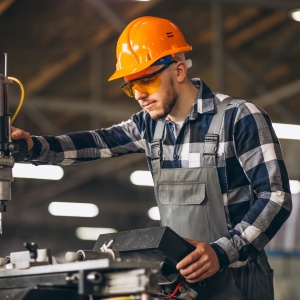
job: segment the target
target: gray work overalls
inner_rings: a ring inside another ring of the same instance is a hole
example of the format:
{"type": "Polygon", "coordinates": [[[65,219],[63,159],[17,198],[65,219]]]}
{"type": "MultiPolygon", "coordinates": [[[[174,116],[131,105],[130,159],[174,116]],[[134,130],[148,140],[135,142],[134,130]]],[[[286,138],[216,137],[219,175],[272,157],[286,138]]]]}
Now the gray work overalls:
{"type": "MultiPolygon", "coordinates": [[[[162,156],[162,141],[164,129],[164,122],[158,121],[151,146],[155,194],[160,213],[162,226],[168,226],[181,236],[207,243],[214,242],[228,233],[228,229],[225,217],[224,207],[216,165],[216,158],[220,128],[224,113],[230,99],[225,99],[218,106],[218,111],[214,116],[205,139],[204,153],[200,153],[200,167],[194,168],[175,168],[169,169],[161,168],[162,156]]],[[[247,263],[241,262],[242,267],[225,267],[213,276],[197,284],[198,295],[197,299],[232,300],[242,300],[246,299],[269,300],[274,299],[273,292],[273,275],[264,252],[249,258],[247,263]]]]}

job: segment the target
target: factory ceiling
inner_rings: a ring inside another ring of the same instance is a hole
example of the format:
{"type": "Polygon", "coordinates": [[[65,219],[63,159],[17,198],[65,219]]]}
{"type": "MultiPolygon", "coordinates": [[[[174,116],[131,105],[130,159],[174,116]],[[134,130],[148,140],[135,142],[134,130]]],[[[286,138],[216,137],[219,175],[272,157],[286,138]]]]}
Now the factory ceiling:
{"type": "MultiPolygon", "coordinates": [[[[14,124],[35,135],[57,135],[69,132],[107,127],[127,119],[140,108],[138,104],[123,93],[119,87],[121,80],[107,82],[108,77],[115,71],[115,47],[119,34],[130,21],[140,16],[149,15],[168,18],[180,27],[193,50],[186,56],[194,63],[189,72],[190,77],[200,77],[214,90],[236,97],[249,99],[267,111],[274,122],[300,125],[300,54],[300,24],[291,19],[290,11],[300,5],[299,0],[265,0],[261,1],[207,0],[153,0],[146,2],[127,0],[28,0],[24,1],[0,0],[0,74],[4,68],[4,53],[8,53],[8,75],[18,78],[25,87],[25,102],[14,124]]],[[[80,226],[101,227],[113,227],[120,231],[157,225],[147,217],[147,210],[155,204],[154,195],[151,187],[133,186],[129,180],[129,175],[136,169],[148,169],[143,155],[132,155],[125,157],[73,166],[64,167],[65,177],[59,181],[46,181],[15,178],[12,184],[12,201],[8,202],[3,222],[3,234],[0,238],[0,257],[23,248],[23,242],[33,241],[43,248],[51,248],[55,254],[72,249],[92,249],[94,241],[81,241],[75,237],[75,229],[80,226]],[[53,217],[48,212],[48,206],[51,201],[89,202],[98,204],[99,214],[94,218],[83,218],[53,217]]],[[[281,140],[291,179],[300,179],[299,141],[281,140]]],[[[20,95],[17,84],[9,87],[9,104],[12,111],[16,108],[20,95]]]]}

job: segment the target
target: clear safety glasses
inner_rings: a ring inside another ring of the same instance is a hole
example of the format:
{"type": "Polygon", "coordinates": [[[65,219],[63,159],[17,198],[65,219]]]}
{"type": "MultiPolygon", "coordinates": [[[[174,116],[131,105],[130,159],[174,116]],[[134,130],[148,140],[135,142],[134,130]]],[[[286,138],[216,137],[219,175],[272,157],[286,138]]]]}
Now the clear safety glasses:
{"type": "Polygon", "coordinates": [[[123,91],[130,97],[134,97],[135,95],[135,90],[137,90],[142,93],[148,94],[152,94],[156,92],[159,88],[161,83],[160,75],[158,75],[168,68],[171,64],[176,63],[176,61],[171,61],[163,66],[162,68],[150,74],[145,76],[138,79],[125,82],[120,86],[123,91]]]}

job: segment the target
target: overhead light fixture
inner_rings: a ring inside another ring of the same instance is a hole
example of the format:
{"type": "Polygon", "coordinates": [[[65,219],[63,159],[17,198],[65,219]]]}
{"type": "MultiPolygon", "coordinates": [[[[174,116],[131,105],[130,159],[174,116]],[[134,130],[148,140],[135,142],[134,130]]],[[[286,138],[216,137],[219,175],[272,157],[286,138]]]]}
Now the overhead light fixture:
{"type": "Polygon", "coordinates": [[[13,168],[12,170],[12,174],[14,178],[23,178],[38,179],[55,180],[59,180],[63,177],[64,173],[63,169],[59,166],[49,165],[43,165],[35,166],[31,164],[27,163],[15,163],[13,168]]]}
{"type": "Polygon", "coordinates": [[[290,180],[290,186],[291,192],[292,194],[296,194],[300,193],[300,181],[296,180],[290,180]]]}
{"type": "Polygon", "coordinates": [[[104,228],[86,227],[80,227],[76,229],[75,233],[77,237],[78,238],[82,240],[91,240],[96,241],[98,238],[100,234],[104,234],[117,232],[117,230],[113,228],[104,228]]]}
{"type": "Polygon", "coordinates": [[[53,202],[48,205],[48,210],[51,215],[57,216],[78,217],[94,217],[98,215],[99,211],[98,207],[94,204],[90,203],[85,203],[63,202],[53,202]]]}
{"type": "Polygon", "coordinates": [[[291,18],[295,21],[300,22],[300,8],[296,9],[295,9],[290,12],[290,14],[291,18]]]}
{"type": "Polygon", "coordinates": [[[273,123],[273,127],[276,133],[277,137],[283,139],[287,139],[300,140],[300,125],[289,124],[277,123],[273,123]]]}
{"type": "MultiPolygon", "coordinates": [[[[154,185],[151,173],[150,171],[134,171],[130,176],[130,181],[135,185],[148,186],[152,186],[154,185]]],[[[296,180],[290,180],[291,193],[294,194],[300,193],[300,181],[296,180]]],[[[149,217],[154,220],[160,220],[158,208],[157,207],[153,207],[149,209],[148,214],[149,217]]],[[[279,124],[282,125],[286,125],[284,124],[279,124]]],[[[298,125],[294,125],[292,126],[296,126],[298,125]]]]}
{"type": "Polygon", "coordinates": [[[160,220],[160,215],[159,210],[157,206],[153,207],[148,210],[148,215],[150,219],[155,220],[160,220]]]}
{"type": "MultiPolygon", "coordinates": [[[[160,216],[159,208],[156,206],[152,207],[148,210],[148,215],[150,219],[155,220],[159,220],[161,219],[160,216]]],[[[300,193],[300,181],[296,180],[290,180],[289,182],[290,184],[291,194],[296,194],[300,193]]]]}
{"type": "Polygon", "coordinates": [[[154,186],[153,179],[151,174],[150,171],[145,171],[137,170],[139,171],[134,171],[130,176],[130,181],[135,185],[150,186],[154,186]]]}

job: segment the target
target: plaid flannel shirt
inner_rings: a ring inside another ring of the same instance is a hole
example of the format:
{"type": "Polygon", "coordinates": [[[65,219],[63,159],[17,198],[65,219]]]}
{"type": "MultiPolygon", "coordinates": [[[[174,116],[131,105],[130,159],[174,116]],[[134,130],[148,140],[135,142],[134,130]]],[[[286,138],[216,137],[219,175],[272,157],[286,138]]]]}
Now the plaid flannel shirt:
{"type": "MultiPolygon", "coordinates": [[[[292,206],[288,175],[282,156],[280,145],[267,114],[250,102],[239,99],[232,99],[226,110],[220,134],[217,162],[217,167],[228,229],[228,234],[211,244],[217,254],[221,268],[239,260],[246,260],[249,256],[263,249],[280,228],[290,214],[292,206]]],[[[141,111],[132,116],[129,120],[105,129],[79,132],[58,136],[33,136],[34,144],[33,152],[29,160],[42,164],[58,164],[67,165],[133,153],[145,153],[151,171],[151,152],[150,143],[153,137],[157,121],[152,120],[148,113],[141,111]]],[[[204,139],[218,103],[228,96],[213,92],[199,79],[191,80],[199,89],[195,102],[177,137],[174,134],[174,124],[166,119],[165,134],[163,141],[163,168],[190,168],[198,165],[196,152],[203,151],[204,139]]]]}

